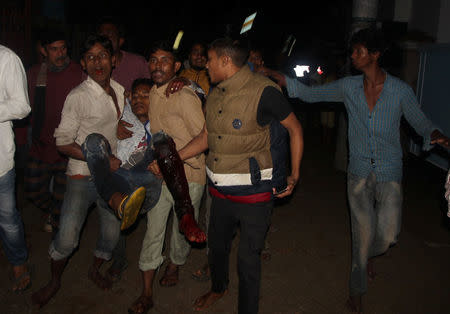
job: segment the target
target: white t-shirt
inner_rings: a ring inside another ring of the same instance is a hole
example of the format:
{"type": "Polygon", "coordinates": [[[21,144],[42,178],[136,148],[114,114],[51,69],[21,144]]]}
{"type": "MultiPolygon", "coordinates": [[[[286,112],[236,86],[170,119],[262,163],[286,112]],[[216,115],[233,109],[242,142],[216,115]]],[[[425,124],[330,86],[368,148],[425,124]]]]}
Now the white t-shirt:
{"type": "Polygon", "coordinates": [[[27,116],[31,110],[29,102],[27,87],[27,81],[25,71],[22,63],[19,57],[11,50],[4,46],[0,45],[0,176],[2,176],[14,167],[14,156],[15,150],[14,135],[12,127],[12,120],[21,119],[27,116]]]}

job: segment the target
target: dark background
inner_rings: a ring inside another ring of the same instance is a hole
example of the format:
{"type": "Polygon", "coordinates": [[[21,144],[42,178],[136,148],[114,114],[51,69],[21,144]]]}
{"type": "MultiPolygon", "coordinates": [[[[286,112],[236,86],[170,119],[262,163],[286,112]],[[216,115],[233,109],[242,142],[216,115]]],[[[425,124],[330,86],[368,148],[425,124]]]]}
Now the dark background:
{"type": "MultiPolygon", "coordinates": [[[[273,1],[268,5],[233,0],[227,1],[148,1],[126,0],[120,1],[90,0],[2,0],[0,4],[0,41],[18,53],[27,68],[38,61],[36,43],[41,33],[46,31],[49,27],[63,27],[69,36],[69,52],[74,60],[78,60],[81,44],[89,33],[95,31],[95,25],[102,16],[113,16],[118,18],[125,27],[126,33],[123,49],[146,56],[148,48],[155,40],[164,39],[174,41],[179,30],[184,30],[184,35],[180,45],[180,53],[185,59],[192,42],[199,40],[209,43],[213,40],[227,35],[239,39],[244,39],[263,50],[266,66],[282,69],[291,69],[294,64],[322,65],[337,57],[335,55],[347,56],[347,43],[352,21],[352,0],[288,1],[273,1]],[[290,57],[280,58],[280,53],[287,39],[291,34],[297,39],[290,57]],[[243,35],[238,34],[245,18],[254,12],[258,12],[252,29],[243,35]]],[[[379,0],[379,9],[377,22],[381,22],[387,33],[397,40],[406,32],[406,23],[401,25],[392,21],[394,9],[392,0],[379,0]]],[[[393,49],[394,55],[391,63],[398,68],[401,62],[401,51],[393,49]]]]}
{"type": "MultiPolygon", "coordinates": [[[[293,54],[300,54],[309,58],[314,57],[318,58],[336,49],[340,50],[344,47],[351,20],[351,0],[294,1],[275,1],[272,6],[255,7],[244,5],[239,1],[230,1],[226,2],[210,1],[171,2],[163,3],[159,2],[123,1],[119,3],[107,1],[65,1],[65,18],[66,24],[72,33],[84,34],[94,30],[95,22],[103,15],[109,15],[118,17],[126,28],[126,41],[123,49],[145,55],[147,49],[152,42],[159,39],[165,39],[174,40],[179,30],[183,30],[184,34],[180,47],[180,52],[187,52],[193,41],[200,40],[208,43],[217,38],[229,35],[235,38],[245,39],[263,49],[266,64],[270,65],[276,62],[275,58],[282,48],[285,41],[290,34],[294,35],[297,39],[293,54]],[[257,13],[252,29],[243,35],[239,34],[244,19],[253,12],[257,13]]],[[[72,38],[77,38],[77,34],[73,34],[72,38]]],[[[77,46],[75,42],[73,49],[77,46]]]]}

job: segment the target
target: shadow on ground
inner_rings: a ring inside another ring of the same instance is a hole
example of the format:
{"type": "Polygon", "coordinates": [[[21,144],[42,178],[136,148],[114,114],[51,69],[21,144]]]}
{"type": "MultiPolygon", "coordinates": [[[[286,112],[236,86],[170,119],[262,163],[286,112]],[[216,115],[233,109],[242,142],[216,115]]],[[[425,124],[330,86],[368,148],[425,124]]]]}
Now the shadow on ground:
{"type": "MultiPolygon", "coordinates": [[[[350,238],[349,219],[346,199],[345,174],[333,168],[334,147],[321,144],[317,129],[312,127],[305,130],[305,153],[302,168],[302,181],[291,198],[281,203],[275,208],[272,219],[273,231],[268,234],[272,259],[263,262],[260,307],[260,313],[346,313],[344,306],[348,291],[348,279],[350,267],[350,238]]],[[[403,221],[402,230],[398,244],[376,262],[377,278],[370,284],[368,293],[364,298],[366,313],[407,313],[436,314],[450,312],[450,232],[443,213],[445,171],[408,154],[405,159],[403,221]]],[[[109,292],[100,291],[86,278],[96,240],[98,220],[94,209],[89,216],[82,234],[79,249],[70,260],[63,277],[62,287],[56,296],[40,313],[81,313],[86,314],[127,313],[127,308],[138,297],[141,287],[138,259],[146,222],[142,219],[127,239],[129,266],[122,278],[109,292]]],[[[32,293],[45,284],[50,274],[47,250],[52,235],[42,231],[43,220],[39,211],[25,200],[19,183],[18,194],[18,206],[23,215],[28,243],[30,247],[30,263],[34,264],[33,287],[21,296],[10,292],[9,267],[3,252],[0,258],[0,267],[5,270],[0,273],[0,312],[5,314],[26,313],[37,313],[31,306],[30,298],[32,293]]],[[[162,271],[156,276],[154,297],[155,306],[149,313],[192,313],[192,301],[210,288],[210,282],[197,282],[191,278],[191,273],[206,261],[205,248],[194,248],[186,264],[180,269],[180,284],[171,288],[160,287],[157,283],[162,271]]],[[[238,234],[232,248],[229,293],[212,309],[205,313],[237,313],[237,295],[236,251],[238,234]]]]}

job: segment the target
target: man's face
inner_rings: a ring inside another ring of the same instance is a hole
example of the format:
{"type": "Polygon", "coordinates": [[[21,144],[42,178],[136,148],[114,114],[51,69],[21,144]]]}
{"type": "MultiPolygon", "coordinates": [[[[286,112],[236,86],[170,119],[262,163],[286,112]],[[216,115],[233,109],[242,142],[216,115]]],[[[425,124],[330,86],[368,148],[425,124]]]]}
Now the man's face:
{"type": "Polygon", "coordinates": [[[261,66],[263,66],[264,63],[263,60],[261,53],[258,51],[250,51],[249,55],[248,62],[251,62],[254,66],[255,72],[257,72],[261,66]]]}
{"type": "Polygon", "coordinates": [[[168,51],[160,50],[160,49],[151,54],[149,58],[149,68],[152,80],[157,86],[161,86],[165,84],[171,80],[175,76],[181,65],[181,62],[176,62],[172,53],[168,51]]]}
{"type": "Polygon", "coordinates": [[[377,63],[379,55],[379,53],[378,52],[374,53],[370,53],[366,47],[364,45],[360,44],[356,44],[352,46],[352,52],[351,56],[352,62],[354,66],[357,70],[361,70],[361,71],[374,63],[377,63]]]}
{"type": "Polygon", "coordinates": [[[97,43],[88,50],[85,54],[81,60],[81,64],[91,78],[102,86],[106,83],[109,83],[109,81],[113,65],[115,61],[115,57],[111,55],[109,51],[103,47],[100,43],[97,43]]]}
{"type": "Polygon", "coordinates": [[[57,67],[61,67],[65,65],[67,58],[67,48],[65,40],[59,40],[48,44],[41,48],[41,52],[46,56],[47,63],[48,61],[50,65],[57,67]]]}
{"type": "Polygon", "coordinates": [[[115,52],[119,51],[121,46],[122,46],[124,39],[120,38],[119,31],[115,25],[111,24],[102,24],[99,28],[98,33],[110,39],[112,43],[114,52],[115,52]]]}
{"type": "Polygon", "coordinates": [[[189,58],[190,65],[195,69],[200,70],[205,68],[207,59],[206,57],[205,50],[203,46],[199,44],[195,44],[192,48],[189,58]]]}
{"type": "Polygon", "coordinates": [[[148,120],[149,97],[149,93],[151,88],[149,85],[143,84],[139,84],[133,91],[131,97],[131,107],[133,112],[140,121],[144,123],[148,120]]]}
{"type": "Polygon", "coordinates": [[[209,76],[212,84],[213,83],[218,83],[224,80],[225,78],[224,69],[225,65],[225,61],[218,57],[216,51],[212,49],[211,49],[209,50],[208,51],[208,60],[206,66],[208,70],[209,76]]]}

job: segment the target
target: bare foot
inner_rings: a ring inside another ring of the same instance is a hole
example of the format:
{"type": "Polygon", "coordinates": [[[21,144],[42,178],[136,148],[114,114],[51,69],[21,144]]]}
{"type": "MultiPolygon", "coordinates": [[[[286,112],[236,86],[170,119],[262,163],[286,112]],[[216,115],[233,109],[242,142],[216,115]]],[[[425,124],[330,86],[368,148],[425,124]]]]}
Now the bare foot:
{"type": "Polygon", "coordinates": [[[178,265],[171,263],[168,264],[166,268],[163,276],[160,280],[159,282],[161,286],[168,287],[174,286],[178,283],[179,279],[179,274],[178,269],[179,271],[178,265]]]}
{"type": "Polygon", "coordinates": [[[188,213],[188,214],[183,215],[183,216],[179,225],[179,228],[182,233],[186,236],[189,241],[193,242],[202,243],[206,241],[206,236],[204,232],[200,229],[196,221],[195,220],[193,215],[188,213]]]}
{"type": "Polygon", "coordinates": [[[141,295],[131,306],[128,310],[128,313],[133,314],[141,314],[146,313],[153,307],[153,303],[152,296],[149,296],[141,295]]]}
{"type": "Polygon", "coordinates": [[[57,292],[60,288],[60,282],[58,281],[50,281],[47,285],[36,292],[32,294],[32,303],[38,306],[38,308],[41,308],[46,305],[57,292]]]}
{"type": "Polygon", "coordinates": [[[215,293],[211,291],[200,297],[195,300],[194,305],[194,310],[197,311],[202,311],[208,308],[212,305],[214,304],[220,299],[227,293],[227,290],[223,291],[225,292],[219,293],[215,293]]]}
{"type": "Polygon", "coordinates": [[[112,285],[112,281],[101,275],[98,268],[91,266],[88,273],[88,278],[92,281],[101,289],[106,291],[111,289],[112,285]]]}
{"type": "Polygon", "coordinates": [[[31,284],[31,275],[30,270],[25,264],[17,266],[13,266],[13,271],[14,283],[12,289],[13,292],[22,292],[29,288],[31,284]]]}
{"type": "Polygon", "coordinates": [[[360,296],[350,296],[346,304],[347,307],[350,312],[355,313],[361,314],[362,312],[362,297],[360,296]]]}

